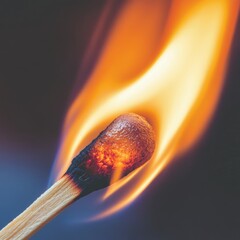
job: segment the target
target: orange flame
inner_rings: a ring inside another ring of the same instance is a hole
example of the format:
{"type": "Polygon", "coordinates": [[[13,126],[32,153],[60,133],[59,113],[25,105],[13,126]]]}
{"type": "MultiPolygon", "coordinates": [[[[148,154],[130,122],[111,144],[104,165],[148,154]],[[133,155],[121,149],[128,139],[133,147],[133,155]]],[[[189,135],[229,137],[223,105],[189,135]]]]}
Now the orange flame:
{"type": "Polygon", "coordinates": [[[126,206],[138,197],[153,180],[174,158],[188,149],[200,136],[204,131],[215,109],[222,87],[230,45],[239,9],[239,0],[211,0],[195,1],[189,0],[173,1],[170,8],[164,1],[154,0],[134,0],[125,2],[115,20],[108,36],[96,65],[86,84],[72,104],[66,116],[60,148],[55,165],[54,174],[56,178],[60,177],[66,170],[74,156],[106,125],[117,116],[126,112],[135,112],[147,118],[153,125],[156,131],[157,141],[155,154],[147,165],[109,187],[102,197],[103,203],[114,195],[119,194],[117,200],[111,206],[107,205],[106,210],[100,213],[96,218],[100,218],[110,215],[126,206]],[[124,191],[119,190],[124,186],[124,191]]]}

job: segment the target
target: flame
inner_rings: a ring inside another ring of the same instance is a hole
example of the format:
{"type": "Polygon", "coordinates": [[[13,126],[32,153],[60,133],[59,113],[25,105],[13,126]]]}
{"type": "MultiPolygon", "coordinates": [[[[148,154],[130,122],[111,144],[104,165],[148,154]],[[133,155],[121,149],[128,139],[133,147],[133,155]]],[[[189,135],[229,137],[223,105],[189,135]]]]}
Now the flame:
{"type": "Polygon", "coordinates": [[[176,157],[184,152],[197,141],[206,128],[213,114],[222,89],[227,60],[239,8],[239,0],[214,0],[192,1],[191,0],[173,1],[170,5],[163,1],[155,0],[134,0],[125,2],[112,25],[93,71],[84,87],[79,93],[70,107],[65,120],[59,149],[53,172],[52,178],[57,179],[65,172],[73,157],[105,126],[118,115],[128,112],[136,112],[147,118],[154,126],[157,137],[156,151],[150,162],[123,179],[115,183],[104,192],[101,198],[102,204],[118,193],[117,199],[111,204],[106,204],[106,209],[94,218],[105,217],[118,211],[134,201],[169,163],[176,157]]]}

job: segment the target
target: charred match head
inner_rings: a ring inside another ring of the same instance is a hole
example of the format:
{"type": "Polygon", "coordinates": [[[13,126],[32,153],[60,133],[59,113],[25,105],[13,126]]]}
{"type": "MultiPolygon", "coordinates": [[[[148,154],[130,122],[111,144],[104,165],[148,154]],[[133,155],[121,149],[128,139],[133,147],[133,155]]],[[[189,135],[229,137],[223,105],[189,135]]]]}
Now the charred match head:
{"type": "Polygon", "coordinates": [[[144,118],[136,114],[131,113],[118,116],[105,130],[100,133],[98,137],[91,142],[73,161],[67,173],[81,188],[85,188],[87,193],[108,186],[112,175],[116,169],[121,170],[121,177],[125,176],[132,171],[142,165],[148,160],[150,159],[153,153],[155,145],[154,134],[152,127],[144,118]]]}

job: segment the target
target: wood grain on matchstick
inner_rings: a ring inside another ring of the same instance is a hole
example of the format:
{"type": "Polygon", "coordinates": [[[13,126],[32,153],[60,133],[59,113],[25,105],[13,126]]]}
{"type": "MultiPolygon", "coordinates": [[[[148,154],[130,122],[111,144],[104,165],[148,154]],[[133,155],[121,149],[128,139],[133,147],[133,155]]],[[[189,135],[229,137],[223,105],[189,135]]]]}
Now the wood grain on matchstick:
{"type": "Polygon", "coordinates": [[[0,231],[0,240],[15,240],[26,239],[30,237],[30,236],[54,217],[70,204],[80,195],[81,191],[69,177],[65,175],[49,189],[43,194],[31,205],[21,214],[0,231]]]}

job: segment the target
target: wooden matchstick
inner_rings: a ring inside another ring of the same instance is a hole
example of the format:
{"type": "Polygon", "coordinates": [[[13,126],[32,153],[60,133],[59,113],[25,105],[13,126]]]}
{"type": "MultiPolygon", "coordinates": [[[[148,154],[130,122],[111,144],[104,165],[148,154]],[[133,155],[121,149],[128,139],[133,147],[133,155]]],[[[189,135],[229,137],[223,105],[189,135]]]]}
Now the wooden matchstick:
{"type": "Polygon", "coordinates": [[[49,189],[44,193],[34,202],[22,213],[11,222],[7,226],[1,230],[0,235],[0,240],[25,239],[31,236],[39,229],[52,219],[71,203],[80,195],[81,191],[71,179],[66,175],[58,181],[49,189]]]}
{"type": "Polygon", "coordinates": [[[122,115],[117,118],[86,147],[73,159],[72,163],[63,177],[59,180],[22,213],[0,231],[0,240],[16,240],[27,239],[63,210],[77,199],[99,189],[109,186],[111,183],[111,177],[116,169],[121,169],[121,178],[125,176],[135,169],[142,165],[151,158],[155,146],[154,133],[150,124],[142,117],[132,113],[122,115]]]}

